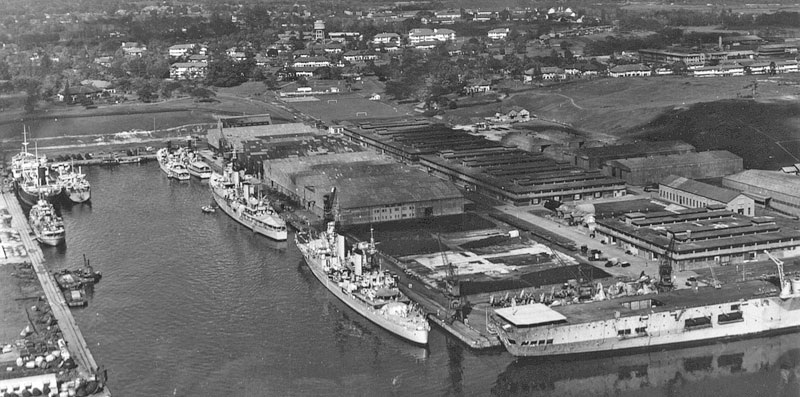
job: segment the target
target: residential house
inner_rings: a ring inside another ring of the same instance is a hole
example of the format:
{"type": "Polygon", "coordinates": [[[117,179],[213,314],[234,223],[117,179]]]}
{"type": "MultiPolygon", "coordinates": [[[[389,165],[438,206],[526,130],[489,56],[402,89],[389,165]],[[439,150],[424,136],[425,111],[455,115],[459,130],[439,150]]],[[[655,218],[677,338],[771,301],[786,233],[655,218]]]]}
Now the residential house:
{"type": "Polygon", "coordinates": [[[208,55],[194,54],[190,55],[187,61],[187,62],[198,63],[207,63],[208,61],[208,55]]]}
{"type": "Polygon", "coordinates": [[[378,59],[378,55],[370,51],[364,50],[352,50],[344,54],[343,59],[348,62],[354,63],[355,62],[360,62],[373,61],[378,59]]]}
{"type": "Polygon", "coordinates": [[[468,84],[465,90],[468,94],[479,93],[486,93],[491,91],[491,82],[484,80],[474,80],[468,84]]]}
{"type": "Polygon", "coordinates": [[[205,78],[207,70],[207,63],[203,62],[178,62],[170,65],[170,78],[177,80],[192,80],[205,78]]]}
{"type": "Polygon", "coordinates": [[[169,47],[169,57],[176,58],[181,57],[194,52],[197,44],[178,44],[169,47]]]}
{"type": "Polygon", "coordinates": [[[566,79],[566,74],[563,68],[556,67],[541,67],[541,75],[543,80],[552,80],[556,81],[566,79]]]}
{"type": "Polygon", "coordinates": [[[304,57],[296,59],[292,64],[292,66],[297,72],[301,68],[309,68],[331,67],[331,62],[327,58],[321,57],[304,57]]]}
{"type": "Polygon", "coordinates": [[[113,56],[99,56],[101,57],[97,57],[94,59],[94,63],[95,63],[106,68],[111,67],[113,60],[113,56]]]}
{"type": "Polygon", "coordinates": [[[507,28],[496,28],[498,29],[493,29],[488,32],[488,35],[489,39],[494,40],[498,40],[505,39],[508,35],[511,29],[507,28]]]}
{"type": "Polygon", "coordinates": [[[448,29],[435,29],[417,28],[411,30],[408,35],[409,43],[415,45],[419,43],[435,41],[442,41],[455,40],[456,36],[455,31],[448,29]]]}
{"type": "Polygon", "coordinates": [[[395,33],[380,33],[373,36],[372,43],[376,45],[381,44],[399,44],[401,39],[399,34],[395,33]]]}
{"type": "Polygon", "coordinates": [[[530,112],[526,109],[519,106],[512,106],[511,110],[506,113],[506,118],[511,122],[525,122],[530,120],[531,118],[530,112]]]}
{"type": "Polygon", "coordinates": [[[644,77],[652,75],[652,70],[648,67],[641,64],[627,64],[623,65],[619,65],[615,66],[609,70],[609,76],[617,78],[618,77],[644,77]]]}
{"type": "Polygon", "coordinates": [[[146,50],[148,49],[143,45],[137,42],[122,42],[121,47],[123,51],[124,55],[129,56],[141,57],[146,50]]]}
{"type": "Polygon", "coordinates": [[[361,41],[362,37],[361,33],[357,32],[329,32],[328,35],[329,39],[335,42],[344,43],[350,41],[361,41]]]}
{"type": "Polygon", "coordinates": [[[478,10],[473,12],[473,16],[472,20],[475,22],[488,22],[495,18],[496,18],[497,14],[493,11],[482,10],[478,10]]]}
{"type": "Polygon", "coordinates": [[[451,23],[457,20],[460,20],[462,16],[460,10],[453,10],[452,9],[448,10],[434,11],[434,16],[441,22],[447,21],[451,21],[451,23]]]}
{"type": "Polygon", "coordinates": [[[92,86],[82,86],[70,86],[65,88],[61,93],[57,94],[57,97],[59,101],[69,104],[80,104],[100,98],[103,90],[92,86]]]}

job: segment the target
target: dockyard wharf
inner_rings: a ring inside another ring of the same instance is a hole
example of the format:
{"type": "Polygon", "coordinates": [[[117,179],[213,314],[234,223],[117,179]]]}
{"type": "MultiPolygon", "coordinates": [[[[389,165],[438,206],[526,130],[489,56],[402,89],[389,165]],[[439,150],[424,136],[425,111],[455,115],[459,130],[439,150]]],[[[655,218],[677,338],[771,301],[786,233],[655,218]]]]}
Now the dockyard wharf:
{"type": "MultiPolygon", "coordinates": [[[[98,367],[74,318],[54,278],[45,266],[43,254],[38,243],[32,236],[32,231],[26,220],[27,218],[13,192],[4,192],[2,195],[5,205],[12,217],[11,226],[20,232],[22,242],[28,254],[28,259],[31,263],[43,290],[69,350],[77,366],[78,373],[85,379],[98,372],[98,367]]],[[[111,396],[107,387],[96,396],[111,396]]]]}

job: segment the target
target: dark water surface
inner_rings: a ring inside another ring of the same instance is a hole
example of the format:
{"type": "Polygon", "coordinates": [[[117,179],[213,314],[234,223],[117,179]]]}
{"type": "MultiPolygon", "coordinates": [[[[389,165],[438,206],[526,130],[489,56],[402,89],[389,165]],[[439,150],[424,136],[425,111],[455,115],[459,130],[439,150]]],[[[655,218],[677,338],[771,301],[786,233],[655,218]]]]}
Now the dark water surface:
{"type": "Polygon", "coordinates": [[[116,396],[162,396],[407,395],[677,395],[798,395],[800,391],[800,335],[796,334],[647,354],[577,360],[515,360],[505,352],[474,353],[434,328],[428,348],[415,347],[387,333],[351,311],[327,292],[307,269],[293,243],[276,243],[253,233],[222,214],[203,214],[200,207],[211,202],[206,182],[180,182],[168,180],[155,163],[84,169],[93,187],[92,204],[61,208],[67,228],[67,247],[44,249],[47,264],[53,270],[80,265],[84,253],[104,276],[87,308],[73,312],[98,363],[109,370],[109,385],[116,396]]]}

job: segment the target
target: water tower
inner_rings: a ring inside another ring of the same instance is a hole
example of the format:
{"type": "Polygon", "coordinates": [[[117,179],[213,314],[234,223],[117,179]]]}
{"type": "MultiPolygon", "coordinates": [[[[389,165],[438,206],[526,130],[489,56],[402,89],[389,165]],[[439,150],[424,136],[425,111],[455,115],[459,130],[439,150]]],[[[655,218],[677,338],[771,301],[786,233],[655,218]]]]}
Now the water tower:
{"type": "Polygon", "coordinates": [[[320,20],[316,20],[314,23],[314,36],[316,40],[324,40],[325,36],[325,25],[324,21],[320,20]]]}

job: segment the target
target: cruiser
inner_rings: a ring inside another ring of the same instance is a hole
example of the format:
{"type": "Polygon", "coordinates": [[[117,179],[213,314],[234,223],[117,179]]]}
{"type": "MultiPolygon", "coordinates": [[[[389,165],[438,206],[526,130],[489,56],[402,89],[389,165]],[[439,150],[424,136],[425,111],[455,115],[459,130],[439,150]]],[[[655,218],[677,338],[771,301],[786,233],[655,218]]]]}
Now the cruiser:
{"type": "Polygon", "coordinates": [[[228,167],[223,175],[213,173],[209,183],[213,198],[219,208],[239,223],[262,235],[278,241],[286,241],[288,237],[286,223],[273,209],[270,205],[261,200],[254,198],[246,190],[251,185],[243,185],[238,182],[238,174],[228,167]]]}
{"type": "Polygon", "coordinates": [[[800,276],[786,281],[781,261],[773,259],[778,265],[780,292],[774,283],[762,280],[755,280],[723,285],[674,290],[657,294],[627,296],[590,302],[550,306],[540,303],[514,306],[495,310],[489,325],[490,331],[495,332],[508,351],[514,356],[542,356],[580,354],[660,347],[788,331],[800,327],[800,276]]]}
{"type": "Polygon", "coordinates": [[[430,327],[423,313],[404,295],[399,291],[395,278],[386,271],[381,271],[374,261],[376,251],[373,237],[369,243],[359,243],[358,250],[346,255],[344,236],[335,233],[335,223],[330,221],[326,232],[315,238],[305,233],[300,233],[295,236],[295,242],[312,272],[316,277],[330,292],[356,312],[385,329],[409,341],[423,345],[427,344],[430,327]]]}
{"type": "Polygon", "coordinates": [[[65,228],[62,220],[55,212],[53,205],[41,198],[31,209],[29,215],[29,223],[35,234],[38,241],[45,245],[54,246],[61,245],[65,240],[65,228]]]}

